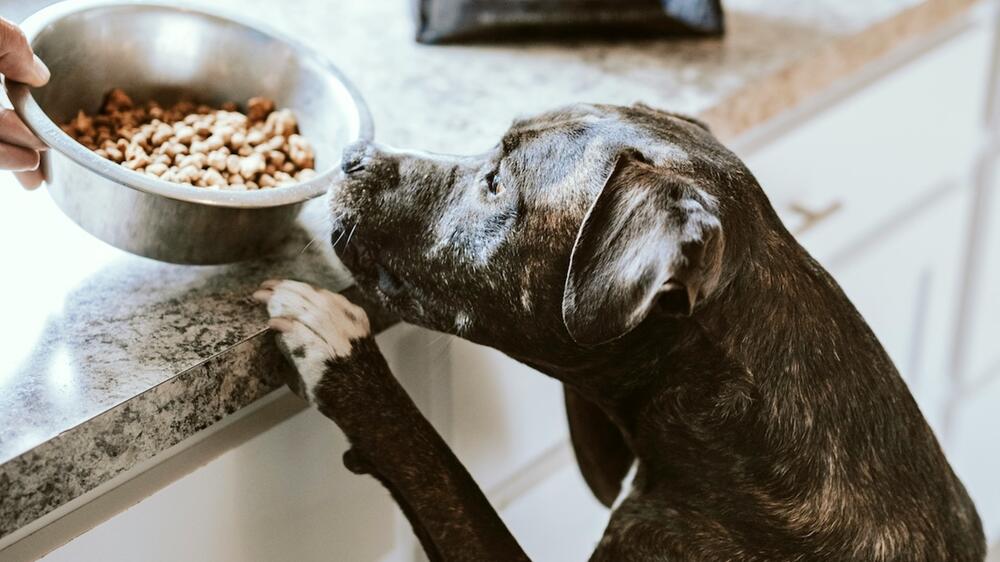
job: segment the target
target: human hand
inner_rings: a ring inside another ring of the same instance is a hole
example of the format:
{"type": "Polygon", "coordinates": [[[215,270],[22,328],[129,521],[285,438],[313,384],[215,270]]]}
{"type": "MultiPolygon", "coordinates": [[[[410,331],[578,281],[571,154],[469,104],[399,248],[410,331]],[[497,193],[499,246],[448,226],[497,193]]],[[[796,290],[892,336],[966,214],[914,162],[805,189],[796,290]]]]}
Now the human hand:
{"type": "MultiPolygon", "coordinates": [[[[47,147],[34,135],[13,110],[0,107],[0,170],[11,170],[26,189],[34,189],[44,180],[40,167],[40,152],[47,147]]],[[[16,25],[0,17],[0,72],[6,80],[12,80],[36,87],[44,85],[49,79],[49,71],[39,58],[33,54],[31,47],[23,33],[16,25]]]]}

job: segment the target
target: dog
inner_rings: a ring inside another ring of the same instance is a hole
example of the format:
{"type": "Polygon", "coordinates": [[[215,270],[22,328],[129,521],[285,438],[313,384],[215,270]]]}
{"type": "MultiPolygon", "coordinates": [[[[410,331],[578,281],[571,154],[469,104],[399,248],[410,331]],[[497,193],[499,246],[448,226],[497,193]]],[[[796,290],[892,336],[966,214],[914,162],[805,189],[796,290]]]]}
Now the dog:
{"type": "MultiPolygon", "coordinates": [[[[494,148],[479,156],[448,156],[399,151],[362,141],[344,151],[342,177],[329,194],[334,223],[330,239],[364,295],[412,323],[492,347],[564,383],[573,448],[586,481],[599,500],[615,509],[591,560],[892,561],[982,561],[986,543],[977,511],[884,349],[835,281],[787,232],[751,172],[696,119],[643,106],[576,105],[516,121],[494,148]]],[[[393,494],[431,560],[523,560],[527,558],[463,466],[398,385],[374,342],[364,310],[333,293],[288,280],[266,282],[254,296],[266,304],[280,345],[297,370],[290,385],[342,428],[353,446],[343,458],[349,470],[376,476],[393,494]]]]}

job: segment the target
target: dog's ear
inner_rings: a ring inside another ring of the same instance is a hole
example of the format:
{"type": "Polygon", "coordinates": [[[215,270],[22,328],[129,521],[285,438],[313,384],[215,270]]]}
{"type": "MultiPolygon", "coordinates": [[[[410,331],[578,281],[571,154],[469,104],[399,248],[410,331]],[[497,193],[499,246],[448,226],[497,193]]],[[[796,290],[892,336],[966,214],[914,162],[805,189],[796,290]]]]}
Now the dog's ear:
{"type": "Polygon", "coordinates": [[[583,345],[598,345],[621,337],[637,326],[654,308],[669,314],[690,315],[698,301],[712,292],[719,281],[723,250],[723,235],[714,199],[683,178],[648,163],[637,153],[629,152],[621,155],[603,189],[589,210],[578,233],[572,253],[562,301],[563,320],[573,340],[583,345]]]}

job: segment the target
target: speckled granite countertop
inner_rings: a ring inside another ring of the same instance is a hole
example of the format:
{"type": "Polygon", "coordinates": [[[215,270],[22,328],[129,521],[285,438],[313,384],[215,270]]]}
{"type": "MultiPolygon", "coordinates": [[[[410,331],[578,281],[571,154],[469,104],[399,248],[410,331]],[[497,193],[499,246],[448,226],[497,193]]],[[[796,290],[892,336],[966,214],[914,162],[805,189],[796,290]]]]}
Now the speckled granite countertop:
{"type": "MultiPolygon", "coordinates": [[[[308,207],[280,256],[270,260],[221,267],[186,267],[163,264],[125,254],[89,237],[62,216],[45,194],[21,192],[8,174],[0,177],[0,285],[5,320],[0,333],[0,538],[188,437],[275,389],[284,364],[264,331],[264,314],[246,298],[253,287],[267,277],[292,277],[340,289],[350,282],[323,240],[310,245],[308,240],[323,234],[322,206],[308,207]]],[[[729,0],[725,39],[672,41],[428,47],[414,44],[408,2],[397,0],[304,0],[289,6],[264,0],[222,0],[207,3],[267,22],[326,52],[358,86],[371,107],[380,141],[438,151],[468,152],[489,148],[515,116],[578,100],[627,104],[637,101],[703,116],[723,138],[730,138],[793,106],[907,39],[928,31],[975,0],[869,0],[864,2],[773,0],[729,0]]],[[[0,14],[17,21],[49,1],[0,0],[0,14]]]]}

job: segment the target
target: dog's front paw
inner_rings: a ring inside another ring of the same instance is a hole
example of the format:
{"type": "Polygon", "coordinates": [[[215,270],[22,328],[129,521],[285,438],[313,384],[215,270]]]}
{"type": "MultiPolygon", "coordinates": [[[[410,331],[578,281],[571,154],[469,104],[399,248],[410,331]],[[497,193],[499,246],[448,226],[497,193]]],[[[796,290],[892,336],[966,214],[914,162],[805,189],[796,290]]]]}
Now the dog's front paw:
{"type": "Polygon", "coordinates": [[[316,388],[329,369],[330,363],[350,358],[356,342],[371,335],[369,321],[364,310],[353,304],[341,295],[293,280],[270,280],[263,283],[253,296],[259,302],[265,303],[270,316],[269,326],[278,332],[279,346],[298,371],[300,379],[299,392],[311,402],[316,403],[316,388]]]}

